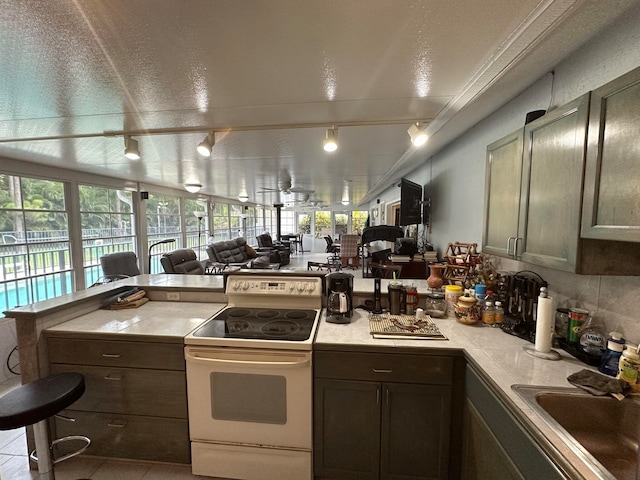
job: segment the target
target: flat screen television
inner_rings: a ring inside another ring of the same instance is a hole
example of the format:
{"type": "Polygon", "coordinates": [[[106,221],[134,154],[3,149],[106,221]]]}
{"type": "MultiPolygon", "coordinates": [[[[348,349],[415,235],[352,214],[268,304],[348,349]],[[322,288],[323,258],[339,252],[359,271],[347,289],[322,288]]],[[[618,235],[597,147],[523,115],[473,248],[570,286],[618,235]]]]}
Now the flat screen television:
{"type": "Polygon", "coordinates": [[[401,193],[401,199],[399,221],[399,226],[403,226],[416,225],[421,223],[422,205],[422,186],[406,179],[402,178],[400,183],[401,193]]]}

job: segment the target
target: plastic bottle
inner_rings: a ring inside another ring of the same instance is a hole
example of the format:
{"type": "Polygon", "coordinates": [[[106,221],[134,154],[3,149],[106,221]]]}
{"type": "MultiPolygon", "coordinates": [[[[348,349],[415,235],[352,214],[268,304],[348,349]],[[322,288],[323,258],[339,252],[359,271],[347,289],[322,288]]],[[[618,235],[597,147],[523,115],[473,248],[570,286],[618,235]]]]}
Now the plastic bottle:
{"type": "Polygon", "coordinates": [[[483,309],[484,307],[487,295],[487,290],[486,285],[482,284],[477,284],[474,288],[474,294],[477,301],[476,306],[477,304],[479,308],[483,309]]]}
{"type": "Polygon", "coordinates": [[[504,310],[500,301],[496,301],[495,303],[494,316],[494,326],[498,326],[502,324],[504,320],[504,310]]]}
{"type": "Polygon", "coordinates": [[[626,344],[625,349],[622,353],[619,362],[619,366],[617,378],[631,384],[636,384],[638,379],[638,371],[640,368],[640,355],[637,354],[637,345],[626,344]]]}
{"type": "Polygon", "coordinates": [[[495,322],[495,310],[493,306],[493,302],[487,301],[484,308],[482,312],[482,324],[492,326],[495,322]]]}
{"type": "Polygon", "coordinates": [[[600,372],[613,377],[617,376],[619,369],[619,363],[625,343],[624,339],[620,333],[616,332],[610,332],[607,344],[607,349],[603,355],[600,364],[598,368],[600,372]]]}
{"type": "Polygon", "coordinates": [[[462,296],[463,290],[462,286],[456,285],[445,285],[445,300],[447,304],[447,313],[450,318],[455,318],[455,305],[457,304],[459,296],[462,296]]]}
{"type": "Polygon", "coordinates": [[[604,323],[595,317],[589,317],[584,323],[578,333],[579,337],[579,349],[586,354],[595,357],[601,357],[606,347],[606,337],[604,323]]]}

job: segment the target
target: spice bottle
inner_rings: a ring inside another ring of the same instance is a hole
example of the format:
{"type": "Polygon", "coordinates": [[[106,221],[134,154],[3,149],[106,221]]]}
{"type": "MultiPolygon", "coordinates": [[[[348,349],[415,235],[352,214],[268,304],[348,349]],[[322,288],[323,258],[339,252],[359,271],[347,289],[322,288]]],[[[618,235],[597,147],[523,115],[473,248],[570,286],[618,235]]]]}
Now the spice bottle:
{"type": "Polygon", "coordinates": [[[482,324],[492,326],[495,322],[495,310],[493,306],[493,302],[487,301],[484,308],[482,312],[482,324]]]}
{"type": "Polygon", "coordinates": [[[638,379],[638,371],[640,368],[640,356],[637,352],[637,345],[627,344],[624,351],[623,351],[619,361],[619,369],[617,378],[631,384],[636,384],[638,379]]]}
{"type": "Polygon", "coordinates": [[[607,349],[602,357],[599,367],[598,366],[599,371],[607,375],[615,377],[618,374],[620,357],[624,348],[624,344],[625,342],[620,333],[616,332],[610,332],[607,344],[607,349]]]}
{"type": "Polygon", "coordinates": [[[502,324],[504,320],[504,310],[502,306],[502,302],[498,301],[495,302],[494,317],[494,326],[498,326],[502,324]]]}

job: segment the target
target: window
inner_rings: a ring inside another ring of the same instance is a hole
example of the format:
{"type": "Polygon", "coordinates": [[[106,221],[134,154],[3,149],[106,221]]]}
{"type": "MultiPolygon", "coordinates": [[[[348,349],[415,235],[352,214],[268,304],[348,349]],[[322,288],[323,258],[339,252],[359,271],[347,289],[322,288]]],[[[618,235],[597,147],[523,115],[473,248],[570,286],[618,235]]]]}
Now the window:
{"type": "Polygon", "coordinates": [[[246,232],[245,235],[248,244],[255,244],[256,240],[257,233],[256,228],[256,209],[253,207],[244,207],[245,227],[246,232]]]}
{"type": "Polygon", "coordinates": [[[194,250],[199,259],[206,258],[206,232],[208,228],[207,203],[206,201],[188,198],[184,200],[185,219],[186,247],[194,250]]]}
{"type": "Polygon", "coordinates": [[[148,199],[145,203],[148,239],[148,248],[152,245],[162,240],[175,240],[172,242],[159,244],[154,247],[151,253],[150,264],[150,273],[158,273],[164,271],[160,264],[159,257],[162,253],[178,248],[182,245],[181,239],[182,233],[181,229],[180,206],[179,198],[174,197],[150,194],[148,199]]]}
{"type": "Polygon", "coordinates": [[[242,226],[242,222],[243,206],[234,204],[229,205],[230,219],[230,239],[240,237],[244,235],[242,226]]]}
{"type": "Polygon", "coordinates": [[[297,221],[297,232],[302,235],[311,233],[311,215],[308,213],[299,213],[297,216],[298,220],[297,221]]]}
{"type": "Polygon", "coordinates": [[[368,211],[351,211],[351,232],[356,234],[361,235],[363,230],[367,224],[368,216],[369,215],[368,211]]]}
{"type": "Polygon", "coordinates": [[[115,252],[130,251],[136,252],[133,206],[131,192],[103,187],[87,185],[79,185],[79,194],[83,260],[83,266],[85,274],[85,286],[90,286],[101,278],[103,274],[100,262],[101,255],[115,252]]]}
{"type": "Polygon", "coordinates": [[[314,216],[315,230],[315,238],[323,238],[327,236],[332,236],[331,225],[331,211],[316,211],[314,216]]]}
{"type": "Polygon", "coordinates": [[[334,213],[335,231],[335,236],[339,238],[340,235],[348,233],[348,215],[345,213],[334,213]]]}
{"type": "Polygon", "coordinates": [[[293,234],[297,232],[295,220],[295,212],[291,210],[281,210],[281,232],[280,230],[281,235],[293,234]]]}
{"type": "Polygon", "coordinates": [[[215,204],[213,211],[213,221],[210,235],[213,239],[213,242],[217,242],[230,239],[229,235],[229,215],[228,211],[229,207],[228,204],[215,204]]]}
{"type": "Polygon", "coordinates": [[[64,184],[60,182],[0,174],[0,234],[2,241],[0,245],[0,311],[70,293],[75,290],[70,248],[64,184]]]}

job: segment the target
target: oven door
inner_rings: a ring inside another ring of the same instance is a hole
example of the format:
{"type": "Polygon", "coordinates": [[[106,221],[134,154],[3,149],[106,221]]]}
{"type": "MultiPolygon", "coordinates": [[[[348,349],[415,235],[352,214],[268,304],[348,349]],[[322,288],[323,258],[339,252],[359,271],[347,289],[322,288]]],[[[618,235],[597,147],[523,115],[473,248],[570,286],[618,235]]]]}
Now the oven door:
{"type": "Polygon", "coordinates": [[[245,349],[187,346],[185,350],[187,378],[190,436],[193,442],[213,442],[271,446],[312,450],[312,379],[311,352],[261,349],[245,349]]]}

